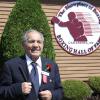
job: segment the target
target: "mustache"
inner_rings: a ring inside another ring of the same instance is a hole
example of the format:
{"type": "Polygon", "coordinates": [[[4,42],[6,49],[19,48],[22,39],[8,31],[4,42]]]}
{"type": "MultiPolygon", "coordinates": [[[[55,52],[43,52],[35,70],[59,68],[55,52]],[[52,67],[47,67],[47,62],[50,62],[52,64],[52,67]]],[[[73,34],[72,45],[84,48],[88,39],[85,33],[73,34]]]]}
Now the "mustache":
{"type": "Polygon", "coordinates": [[[31,50],[32,52],[35,51],[40,51],[42,49],[35,47],[34,46],[31,50]]]}

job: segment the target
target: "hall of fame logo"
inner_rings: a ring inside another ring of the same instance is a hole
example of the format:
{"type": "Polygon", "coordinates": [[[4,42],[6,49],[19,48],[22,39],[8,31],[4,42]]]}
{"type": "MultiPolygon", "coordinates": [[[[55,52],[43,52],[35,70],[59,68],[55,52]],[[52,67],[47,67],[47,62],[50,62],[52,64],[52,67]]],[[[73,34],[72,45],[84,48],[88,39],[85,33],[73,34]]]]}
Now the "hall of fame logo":
{"type": "Polygon", "coordinates": [[[78,55],[86,55],[91,53],[97,49],[99,47],[100,43],[100,14],[96,7],[86,2],[82,1],[73,1],[63,6],[58,13],[57,16],[53,17],[51,21],[54,26],[54,31],[56,39],[60,46],[69,53],[71,54],[78,55]]]}

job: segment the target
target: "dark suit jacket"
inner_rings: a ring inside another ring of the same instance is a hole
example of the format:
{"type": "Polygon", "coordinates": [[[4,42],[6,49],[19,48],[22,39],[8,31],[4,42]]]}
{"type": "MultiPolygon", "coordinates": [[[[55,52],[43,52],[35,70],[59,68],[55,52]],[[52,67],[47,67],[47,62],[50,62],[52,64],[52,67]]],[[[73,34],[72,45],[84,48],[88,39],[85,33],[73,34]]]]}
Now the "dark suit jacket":
{"type": "MultiPolygon", "coordinates": [[[[30,94],[26,95],[22,93],[21,84],[23,82],[31,82],[31,81],[28,71],[25,57],[23,56],[24,57],[20,57],[14,58],[5,62],[2,73],[1,72],[0,79],[0,100],[37,100],[36,95],[34,88],[34,85],[33,87],[30,94]]],[[[43,83],[42,81],[40,88],[39,92],[40,91],[45,90],[49,90],[51,91],[53,96],[52,100],[62,100],[62,98],[63,94],[60,80],[60,77],[57,64],[56,64],[52,61],[45,58],[41,58],[42,62],[43,65],[41,66],[46,66],[44,65],[49,64],[53,65],[51,67],[50,75],[48,77],[48,81],[47,83],[43,83]]],[[[40,100],[43,100],[40,97],[39,95],[40,100]]]]}

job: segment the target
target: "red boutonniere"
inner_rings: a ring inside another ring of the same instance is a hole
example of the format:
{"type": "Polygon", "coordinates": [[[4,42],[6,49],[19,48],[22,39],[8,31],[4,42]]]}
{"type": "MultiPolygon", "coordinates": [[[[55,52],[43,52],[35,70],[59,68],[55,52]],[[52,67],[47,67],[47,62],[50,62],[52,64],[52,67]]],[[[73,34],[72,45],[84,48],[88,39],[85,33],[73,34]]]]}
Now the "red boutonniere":
{"type": "MultiPolygon", "coordinates": [[[[51,66],[51,64],[47,64],[45,70],[43,70],[47,73],[51,71],[52,64],[51,66]]],[[[47,83],[47,77],[49,77],[45,74],[42,75],[43,83],[47,83]]]]}
{"type": "Polygon", "coordinates": [[[52,64],[51,66],[51,64],[47,64],[46,67],[46,71],[51,71],[52,64]]]}

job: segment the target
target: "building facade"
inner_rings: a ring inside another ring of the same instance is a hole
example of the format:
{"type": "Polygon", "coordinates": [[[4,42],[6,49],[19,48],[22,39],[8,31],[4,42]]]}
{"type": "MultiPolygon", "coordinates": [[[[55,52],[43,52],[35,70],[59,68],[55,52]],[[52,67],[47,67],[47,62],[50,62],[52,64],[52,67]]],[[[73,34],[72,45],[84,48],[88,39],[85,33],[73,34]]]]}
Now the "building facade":
{"type": "MultiPolygon", "coordinates": [[[[66,0],[62,2],[61,2],[62,0],[58,1],[60,0],[50,0],[52,1],[47,0],[43,0],[41,4],[42,8],[46,15],[48,20],[49,25],[51,29],[52,39],[53,39],[53,43],[55,50],[56,55],[55,59],[57,63],[59,66],[60,73],[61,75],[61,79],[64,80],[75,79],[80,80],[87,81],[89,76],[100,76],[100,46],[97,50],[90,54],[85,56],[78,56],[72,55],[68,53],[60,47],[55,38],[55,36],[53,30],[53,25],[51,25],[51,18],[57,14],[61,7],[67,3],[66,1],[65,3],[66,0]]],[[[3,31],[8,18],[11,11],[12,11],[14,4],[15,6],[15,1],[13,0],[1,0],[0,3],[0,39],[2,35],[2,33],[3,31]]],[[[91,3],[96,6],[96,7],[100,12],[100,2],[99,0],[94,3],[92,2],[93,0],[89,3],[91,3]]]]}

